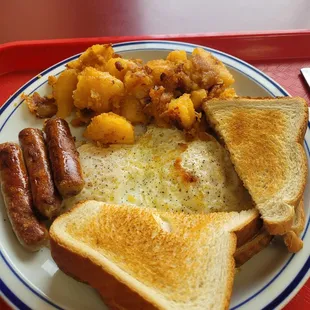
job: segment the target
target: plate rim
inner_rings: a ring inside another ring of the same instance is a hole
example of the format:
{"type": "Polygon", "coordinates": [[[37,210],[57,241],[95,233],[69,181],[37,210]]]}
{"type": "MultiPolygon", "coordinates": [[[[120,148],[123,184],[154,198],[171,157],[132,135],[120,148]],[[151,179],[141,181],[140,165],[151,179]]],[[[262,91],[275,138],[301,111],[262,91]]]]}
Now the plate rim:
{"type": "MultiPolygon", "coordinates": [[[[193,48],[200,47],[214,54],[218,54],[223,56],[247,67],[258,74],[274,86],[284,96],[289,96],[289,93],[281,86],[266,74],[248,63],[234,56],[218,50],[204,46],[177,41],[149,40],[145,40],[141,41],[130,41],[113,44],[113,47],[120,47],[124,46],[130,47],[126,51],[137,51],[137,49],[132,49],[131,47],[137,45],[149,44],[154,46],[159,45],[165,45],[169,48],[157,48],[157,50],[174,50],[168,47],[170,46],[180,46],[193,48]]],[[[284,291],[274,298],[264,309],[270,309],[271,306],[277,307],[286,305],[295,295],[307,280],[310,276],[310,256],[309,256],[303,267],[299,270],[297,274],[284,291]],[[296,280],[303,269],[308,270],[302,273],[301,278],[296,280]],[[292,287],[288,293],[286,296],[286,291],[292,284],[292,287]]],[[[47,68],[24,84],[4,103],[0,109],[0,117],[4,111],[13,104],[15,99],[26,89],[43,76],[45,77],[51,71],[65,64],[69,61],[77,58],[82,53],[78,53],[63,60],[47,68]]],[[[269,286],[283,271],[293,258],[295,254],[292,255],[278,273],[261,289],[256,293],[251,296],[231,309],[234,310],[239,308],[257,296],[269,286]]],[[[0,249],[0,257],[6,264],[20,281],[38,297],[42,299],[52,306],[58,309],[63,309],[52,302],[28,286],[19,275],[14,272],[14,268],[7,262],[0,249]]],[[[23,309],[28,309],[30,308],[19,299],[5,284],[1,279],[1,274],[0,277],[0,295],[5,296],[4,300],[9,300],[11,304],[14,302],[3,293],[3,288],[7,288],[15,298],[23,304],[23,309]]],[[[274,95],[269,89],[264,87],[260,82],[234,67],[233,68],[252,80],[261,87],[264,88],[270,95],[274,95]]],[[[13,114],[23,101],[21,101],[19,105],[9,114],[1,126],[0,131],[2,130],[12,114],[13,114]]],[[[302,237],[305,237],[310,223],[310,218],[309,218],[302,237]]],[[[156,50],[156,48],[150,46],[139,49],[140,50],[156,50]]],[[[310,151],[305,138],[305,143],[307,147],[307,151],[310,157],[310,151]]],[[[45,80],[39,87],[48,82],[45,80]]],[[[308,121],[308,127],[310,130],[310,124],[308,121]]]]}

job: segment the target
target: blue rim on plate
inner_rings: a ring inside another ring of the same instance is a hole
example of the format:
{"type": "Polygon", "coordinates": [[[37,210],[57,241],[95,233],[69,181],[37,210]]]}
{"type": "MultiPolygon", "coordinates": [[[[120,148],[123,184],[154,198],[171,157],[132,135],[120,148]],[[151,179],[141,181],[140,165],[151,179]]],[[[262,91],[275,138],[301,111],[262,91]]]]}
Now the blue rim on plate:
{"type": "MultiPolygon", "coordinates": [[[[113,47],[123,47],[135,45],[148,44],[174,45],[175,46],[194,48],[198,46],[216,55],[220,55],[232,60],[237,63],[241,64],[262,77],[270,83],[284,96],[289,96],[289,93],[273,80],[255,67],[237,58],[225,53],[206,47],[193,44],[170,41],[153,41],[137,41],[114,44],[113,47]]],[[[275,297],[275,299],[262,309],[266,310],[271,310],[283,303],[294,291],[305,278],[310,268],[310,255],[307,260],[293,280],[288,284],[285,290],[275,297]]],[[[60,66],[65,64],[70,61],[75,59],[81,54],[77,54],[60,62],[45,70],[40,75],[41,77],[36,76],[24,85],[11,97],[7,101],[0,109],[0,116],[9,107],[18,96],[34,82],[46,75],[51,71],[60,66]]],[[[6,299],[19,309],[30,309],[23,301],[12,292],[4,282],[0,278],[0,291],[6,299]]],[[[31,287],[27,283],[13,268],[0,250],[0,259],[2,259],[15,276],[34,294],[47,303],[57,309],[63,309],[39,293],[31,287]]],[[[294,253],[291,256],[281,269],[270,281],[254,294],[230,309],[232,310],[236,310],[260,294],[275,281],[291,262],[295,255],[294,253]]],[[[224,62],[226,66],[231,67],[257,84],[271,95],[274,96],[272,92],[263,85],[256,79],[237,68],[224,62]]],[[[3,123],[0,129],[0,133],[7,122],[22,103],[16,106],[3,123]]],[[[310,218],[309,216],[302,238],[304,239],[310,224],[310,218]]],[[[308,155],[310,156],[310,150],[306,140],[305,143],[308,155]]],[[[30,93],[32,93],[44,84],[48,83],[46,80],[30,93]]],[[[152,50],[165,50],[162,48],[152,48],[152,50]]],[[[144,50],[146,49],[137,49],[134,51],[144,50]]],[[[308,127],[310,130],[310,123],[308,123],[308,127]]],[[[122,50],[124,53],[126,50],[122,50]]]]}

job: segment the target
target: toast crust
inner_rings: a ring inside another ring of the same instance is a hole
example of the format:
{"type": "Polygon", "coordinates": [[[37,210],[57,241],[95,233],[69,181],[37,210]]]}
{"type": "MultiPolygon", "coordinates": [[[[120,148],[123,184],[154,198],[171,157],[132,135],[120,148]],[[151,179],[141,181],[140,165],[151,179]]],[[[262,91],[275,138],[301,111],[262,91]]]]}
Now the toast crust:
{"type": "MultiPolygon", "coordinates": [[[[140,309],[147,310],[153,310],[157,309],[161,310],[165,310],[165,308],[158,305],[149,300],[147,295],[141,295],[129,286],[123,283],[121,279],[105,270],[88,258],[80,255],[63,246],[55,240],[52,237],[50,243],[52,251],[52,256],[61,271],[78,281],[88,284],[95,288],[104,299],[104,303],[111,309],[119,310],[123,309],[134,310],[140,309]]],[[[227,289],[227,293],[225,297],[224,305],[224,309],[229,309],[230,300],[233,286],[234,278],[235,260],[232,256],[229,263],[231,272],[228,277],[226,285],[227,289]]],[[[235,246],[231,246],[231,254],[235,253],[235,246]]],[[[231,235],[234,240],[236,246],[236,238],[233,232],[231,235]]]]}
{"type": "Polygon", "coordinates": [[[280,158],[284,163],[279,163],[279,157],[274,158],[273,154],[281,154],[281,146],[276,143],[270,143],[268,132],[274,136],[275,142],[278,136],[283,136],[287,120],[277,106],[272,107],[271,103],[278,99],[270,98],[254,98],[240,97],[236,99],[213,99],[203,105],[207,118],[220,137],[223,141],[229,153],[237,173],[250,193],[262,215],[265,227],[270,234],[277,235],[283,235],[291,230],[293,223],[296,208],[301,200],[306,185],[307,175],[307,158],[302,144],[307,127],[308,115],[308,107],[303,98],[292,98],[288,97],[282,98],[288,106],[290,101],[293,103],[297,101],[301,108],[299,125],[297,133],[293,135],[296,153],[300,159],[300,180],[298,188],[291,199],[283,201],[277,201],[278,207],[282,211],[281,217],[276,218],[272,209],[269,213],[269,207],[266,208],[266,202],[270,201],[270,205],[274,206],[273,196],[287,182],[287,178],[283,174],[283,168],[286,164],[285,159],[280,158]],[[262,187],[256,192],[251,191],[251,185],[255,179],[255,172],[262,167],[266,167],[266,181],[267,187],[262,187]],[[264,154],[261,161],[255,159],[255,155],[248,144],[242,143],[246,139],[252,141],[257,153],[264,154]],[[257,123],[265,132],[255,137],[255,127],[257,123]],[[250,105],[256,102],[262,109],[250,105]],[[254,135],[250,138],[244,134],[249,133],[254,135]],[[246,160],[241,160],[241,154],[245,156],[246,160]],[[253,116],[257,121],[252,123],[253,116]],[[264,104],[268,109],[264,110],[264,104]],[[242,152],[238,152],[242,146],[242,152]],[[213,115],[218,112],[216,117],[213,115]],[[260,197],[267,198],[265,200],[260,197]]]}
{"type": "Polygon", "coordinates": [[[299,251],[303,248],[303,242],[299,237],[294,231],[289,231],[291,232],[286,233],[283,238],[284,240],[285,245],[286,245],[289,252],[294,253],[298,252],[299,251]]]}
{"type": "MultiPolygon", "coordinates": [[[[105,304],[111,309],[126,309],[130,310],[139,309],[145,309],[149,310],[158,309],[165,309],[160,307],[153,302],[149,301],[147,296],[144,297],[139,294],[127,284],[123,283],[120,277],[115,276],[108,266],[106,266],[106,270],[101,266],[89,258],[82,255],[82,254],[71,249],[61,241],[56,233],[54,233],[53,229],[50,229],[50,245],[52,257],[60,269],[66,274],[81,282],[88,284],[97,290],[104,299],[105,304]]],[[[88,200],[81,201],[68,211],[58,217],[54,222],[60,221],[83,206],[87,201],[88,200]]]]}
{"type": "Polygon", "coordinates": [[[263,227],[260,232],[250,240],[246,243],[237,249],[234,255],[235,260],[236,264],[236,267],[239,267],[245,263],[255,255],[268,246],[271,241],[274,237],[268,233],[263,227]]]}
{"type": "MultiPolygon", "coordinates": [[[[255,229],[250,230],[248,235],[246,231],[240,230],[245,233],[241,235],[242,240],[238,240],[237,248],[234,255],[237,267],[239,267],[245,263],[262,250],[267,247],[272,240],[273,236],[266,232],[262,225],[262,219],[254,220],[250,224],[253,226],[256,222],[261,224],[255,227],[260,227],[259,231],[255,233],[255,229]],[[243,239],[246,242],[242,243],[243,239]],[[248,238],[247,236],[252,236],[248,238]]],[[[299,236],[304,228],[305,224],[304,203],[302,198],[295,211],[294,223],[292,227],[292,230],[285,234],[283,237],[284,242],[289,252],[295,253],[302,249],[303,243],[299,236]]],[[[251,225],[245,225],[245,229],[251,225]]]]}
{"type": "Polygon", "coordinates": [[[295,253],[302,249],[303,247],[303,242],[299,236],[304,228],[305,224],[304,202],[303,199],[302,199],[299,204],[295,211],[295,216],[296,218],[292,226],[292,230],[285,234],[283,237],[284,242],[287,247],[289,252],[295,253]]]}
{"type": "Polygon", "coordinates": [[[263,225],[263,223],[262,219],[258,216],[254,218],[245,225],[239,229],[234,230],[235,235],[236,233],[237,241],[237,248],[241,247],[242,246],[248,242],[255,236],[259,233],[263,225]]]}
{"type": "Polygon", "coordinates": [[[262,217],[264,221],[264,226],[265,228],[270,234],[275,235],[285,235],[291,228],[293,224],[295,214],[294,210],[294,206],[284,204],[286,205],[282,207],[286,208],[285,217],[278,221],[273,220],[266,218],[263,214],[262,217]]]}
{"type": "MultiPolygon", "coordinates": [[[[52,226],[50,231],[52,256],[59,268],[67,274],[83,282],[89,283],[93,287],[97,289],[104,299],[108,306],[114,309],[166,309],[165,304],[156,298],[156,295],[148,294],[148,292],[138,286],[127,277],[123,277],[117,270],[121,266],[113,260],[108,263],[104,260],[99,259],[84,251],[80,251],[77,245],[73,245],[64,238],[55,227],[59,222],[66,221],[66,217],[70,217],[70,213],[74,212],[83,207],[83,203],[80,203],[67,213],[62,215],[56,219],[52,226]]],[[[238,217],[238,223],[234,215],[226,213],[212,215],[190,215],[178,214],[171,223],[174,230],[181,234],[186,233],[187,238],[195,238],[196,233],[200,234],[201,229],[211,224],[217,232],[217,225],[227,233],[226,241],[229,246],[225,252],[227,256],[225,263],[227,267],[226,272],[225,280],[222,284],[225,289],[221,298],[221,305],[216,305],[222,309],[228,309],[232,292],[234,276],[235,261],[233,256],[235,252],[237,243],[237,238],[233,230],[242,231],[242,226],[245,225],[251,228],[251,222],[258,218],[258,212],[253,212],[243,211],[248,215],[238,217]],[[187,235],[187,224],[183,227],[183,223],[186,223],[189,218],[192,223],[189,227],[193,227],[193,235],[187,235]],[[223,221],[228,224],[222,224],[223,221]],[[207,216],[208,220],[204,220],[207,216]]],[[[133,217],[130,215],[130,226],[135,225],[132,221],[133,217]]],[[[119,223],[115,226],[119,234],[119,223]]],[[[150,221],[145,212],[143,217],[150,221]]],[[[128,251],[134,251],[135,245],[132,249],[128,249],[128,251]]],[[[66,231],[71,227],[66,225],[66,231]]],[[[164,217],[165,212],[161,212],[162,216],[164,217]]],[[[84,228],[79,225],[79,230],[84,228]]],[[[136,207],[129,207],[131,208],[140,209],[136,207]]],[[[147,212],[154,212],[149,209],[147,212]]],[[[232,212],[237,215],[237,212],[232,212]]]]}
{"type": "Polygon", "coordinates": [[[62,245],[52,238],[51,239],[52,257],[62,271],[68,275],[82,282],[89,284],[99,292],[104,298],[105,304],[111,309],[126,309],[130,310],[141,309],[151,310],[162,309],[141,296],[135,291],[125,284],[122,281],[105,270],[100,266],[96,264],[88,258],[73,252],[68,248],[62,245]]]}

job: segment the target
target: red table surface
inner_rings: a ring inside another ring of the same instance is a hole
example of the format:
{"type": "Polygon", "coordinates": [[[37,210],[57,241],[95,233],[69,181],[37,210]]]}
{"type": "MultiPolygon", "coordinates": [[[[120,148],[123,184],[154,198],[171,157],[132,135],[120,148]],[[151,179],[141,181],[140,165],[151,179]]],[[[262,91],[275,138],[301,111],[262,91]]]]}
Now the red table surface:
{"type": "Polygon", "coordinates": [[[88,37],[145,35],[150,34],[218,32],[256,31],[310,28],[309,12],[310,8],[310,0],[249,0],[239,1],[225,0],[217,1],[195,0],[190,1],[170,0],[132,0],[128,1],[120,0],[51,0],[33,0],[29,1],[21,0],[1,0],[0,21],[0,43],[11,41],[23,40],[88,37]]]}
{"type": "MultiPolygon", "coordinates": [[[[206,34],[134,37],[110,37],[82,39],[17,42],[0,45],[0,106],[21,86],[32,77],[51,65],[65,58],[82,51],[92,44],[98,43],[117,42],[148,39],[176,40],[203,45],[224,51],[242,59],[252,64],[267,74],[287,90],[291,95],[305,98],[309,105],[310,97],[310,90],[300,73],[301,67],[310,67],[310,31],[300,31],[269,33],[255,33],[211,35],[206,34]]],[[[310,309],[310,278],[297,294],[284,308],[285,310],[310,309]]],[[[0,310],[9,310],[8,305],[0,297],[0,310]]]]}

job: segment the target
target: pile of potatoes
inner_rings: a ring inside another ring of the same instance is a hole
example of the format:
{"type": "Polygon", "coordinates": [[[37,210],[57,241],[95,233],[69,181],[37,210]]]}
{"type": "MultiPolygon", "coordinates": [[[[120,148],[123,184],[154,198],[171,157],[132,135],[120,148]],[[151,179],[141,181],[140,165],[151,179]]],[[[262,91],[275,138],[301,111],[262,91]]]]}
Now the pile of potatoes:
{"type": "Polygon", "coordinates": [[[67,69],[60,74],[58,78],[49,77],[49,82],[53,89],[53,95],[57,108],[57,116],[65,118],[75,113],[72,123],[74,126],[87,125],[84,135],[89,139],[105,144],[116,143],[134,143],[134,133],[132,125],[154,123],[159,126],[174,126],[187,131],[197,128],[197,122],[201,122],[201,106],[204,101],[216,97],[225,98],[235,96],[234,88],[229,88],[234,81],[233,77],[224,65],[210,53],[200,48],[194,49],[190,58],[184,51],[173,51],[169,53],[166,59],[153,60],[145,63],[138,59],[125,59],[116,54],[110,44],[104,45],[95,45],[89,48],[77,59],[67,64],[67,69]]]}

